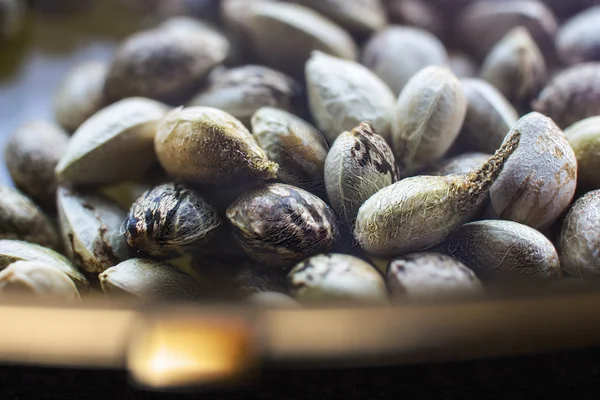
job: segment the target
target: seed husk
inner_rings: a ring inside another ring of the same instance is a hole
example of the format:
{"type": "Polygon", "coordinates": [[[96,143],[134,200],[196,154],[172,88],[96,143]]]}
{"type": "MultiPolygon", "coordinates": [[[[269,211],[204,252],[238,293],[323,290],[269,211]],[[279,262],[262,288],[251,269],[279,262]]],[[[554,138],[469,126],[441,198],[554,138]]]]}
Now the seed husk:
{"type": "Polygon", "coordinates": [[[431,66],[423,69],[411,78],[400,94],[396,103],[392,127],[392,147],[398,163],[403,169],[414,171],[438,160],[446,153],[458,136],[466,114],[467,102],[459,81],[447,67],[431,66]]]}
{"type": "Polygon", "coordinates": [[[135,297],[147,300],[190,301],[197,301],[202,293],[198,284],[188,275],[180,271],[168,263],[147,259],[134,258],[123,262],[105,271],[99,275],[100,283],[103,291],[109,298],[130,297],[135,297]]]}
{"type": "Polygon", "coordinates": [[[393,92],[379,77],[363,66],[355,62],[334,57],[315,50],[306,65],[306,73],[307,89],[310,111],[318,127],[331,145],[340,133],[351,130],[362,122],[369,122],[374,126],[375,130],[389,142],[395,99],[393,92]]]}
{"type": "Polygon", "coordinates": [[[248,65],[229,69],[214,70],[208,78],[208,87],[189,102],[187,106],[204,106],[217,108],[230,114],[241,121],[245,126],[249,126],[252,115],[260,108],[264,106],[270,106],[292,111],[295,99],[302,93],[302,87],[294,79],[273,69],[257,65],[248,65]]]}
{"type": "Polygon", "coordinates": [[[221,226],[221,221],[216,210],[210,205],[191,187],[181,184],[168,183],[156,187],[144,193],[139,199],[135,201],[123,223],[122,229],[128,244],[136,250],[140,250],[154,257],[161,258],[175,258],[192,251],[206,243],[214,236],[221,226]]]}
{"type": "Polygon", "coordinates": [[[502,172],[490,190],[491,202],[495,211],[501,219],[507,219],[540,229],[548,227],[567,209],[574,195],[577,181],[577,161],[574,153],[563,133],[549,117],[533,112],[522,117],[512,130],[521,132],[521,140],[517,149],[506,163],[502,172]]]}
{"type": "Polygon", "coordinates": [[[257,261],[268,266],[287,268],[312,255],[329,251],[339,237],[339,231],[334,213],[326,203],[316,196],[302,189],[287,184],[272,184],[247,192],[229,207],[226,214],[233,227],[237,239],[248,255],[257,261]]]}
{"type": "Polygon", "coordinates": [[[325,160],[328,153],[329,147],[323,135],[310,123],[286,111],[271,107],[261,107],[253,116],[251,122],[253,135],[259,145],[265,152],[268,158],[279,165],[278,177],[280,181],[312,191],[319,192],[324,190],[324,178],[325,160]]]}
{"type": "Polygon", "coordinates": [[[163,168],[173,177],[181,180],[203,184],[223,184],[245,179],[264,180],[276,179],[278,165],[269,160],[263,150],[259,147],[254,138],[241,122],[226,112],[210,107],[190,107],[188,108],[178,108],[169,113],[161,122],[156,133],[155,142],[156,154],[163,168]]]}
{"type": "Polygon", "coordinates": [[[14,240],[0,240],[0,270],[15,262],[20,261],[37,261],[42,262],[51,267],[59,270],[67,274],[73,281],[81,293],[89,291],[91,286],[86,277],[64,256],[48,248],[27,242],[14,240]]]}
{"type": "Polygon", "coordinates": [[[230,49],[229,41],[218,32],[198,22],[195,29],[176,27],[165,24],[156,28],[133,34],[121,44],[109,68],[104,87],[104,95],[108,102],[114,102],[125,98],[139,96],[165,101],[177,96],[199,82],[216,66],[224,61],[230,49]]]}
{"type": "Polygon", "coordinates": [[[390,147],[369,123],[363,123],[349,132],[344,132],[337,138],[327,156],[325,164],[325,184],[328,198],[332,207],[336,211],[340,224],[352,231],[359,208],[365,201],[379,190],[396,182],[398,178],[397,169],[393,153],[390,147]]]}
{"type": "Polygon", "coordinates": [[[558,126],[563,129],[583,119],[600,114],[600,63],[589,62],[575,65],[565,69],[553,78],[541,92],[537,98],[532,104],[533,109],[553,119],[558,126]]]}
{"type": "Polygon", "coordinates": [[[487,197],[488,190],[500,173],[507,159],[517,148],[521,134],[516,129],[504,144],[488,162],[468,174],[443,176],[420,176],[403,179],[396,183],[381,190],[368,199],[361,207],[359,211],[354,232],[354,237],[364,250],[373,255],[392,257],[430,248],[442,241],[453,231],[473,217],[487,197]]]}
{"type": "Polygon", "coordinates": [[[425,301],[479,295],[483,293],[483,287],[473,271],[460,262],[446,255],[429,252],[412,254],[392,260],[387,270],[386,279],[391,293],[394,298],[405,298],[412,301],[425,301]]]}
{"type": "Polygon", "coordinates": [[[391,26],[373,36],[365,46],[362,58],[362,62],[386,83],[396,95],[400,93],[409,80],[418,72],[425,67],[433,65],[446,65],[448,61],[448,56],[443,44],[432,34],[419,28],[395,26],[391,26]]]}
{"type": "Polygon", "coordinates": [[[414,26],[425,30],[434,34],[441,38],[445,28],[445,22],[441,11],[428,1],[424,0],[386,0],[389,18],[392,23],[403,25],[414,26]]]}
{"type": "Polygon", "coordinates": [[[482,66],[480,76],[497,88],[512,104],[523,105],[528,104],[530,100],[536,96],[546,82],[547,76],[546,62],[538,47],[526,28],[520,26],[510,31],[491,49],[482,66]]]}
{"type": "Polygon", "coordinates": [[[461,85],[467,101],[467,111],[460,134],[454,145],[463,151],[471,151],[491,153],[501,145],[507,134],[517,121],[519,117],[516,110],[500,91],[489,83],[480,79],[468,78],[461,80],[461,85]]]}
{"type": "Polygon", "coordinates": [[[479,58],[485,57],[493,46],[499,41],[512,29],[518,26],[524,26],[531,34],[538,45],[546,56],[551,56],[554,50],[554,37],[558,28],[558,22],[550,9],[539,0],[505,0],[501,1],[489,0],[473,2],[462,10],[455,25],[456,29],[455,36],[461,41],[461,45],[479,58]]]}
{"type": "Polygon", "coordinates": [[[67,274],[39,261],[18,261],[11,264],[0,272],[0,293],[22,293],[47,298],[55,298],[73,301],[81,301],[80,293],[74,283],[67,274]]]}
{"type": "Polygon", "coordinates": [[[292,296],[301,302],[308,302],[316,300],[343,300],[363,302],[386,302],[388,297],[387,289],[382,275],[373,267],[361,259],[348,255],[331,253],[311,257],[296,265],[288,274],[288,280],[290,285],[292,296]]]}
{"type": "Polygon", "coordinates": [[[251,39],[259,56],[267,65],[300,78],[303,73],[305,64],[311,55],[312,51],[317,50],[344,59],[354,60],[357,56],[357,48],[351,36],[339,26],[311,9],[299,5],[280,2],[257,2],[250,10],[251,14],[250,31],[251,39]]]}
{"type": "Polygon", "coordinates": [[[337,23],[342,27],[353,33],[360,34],[367,34],[378,31],[386,25],[387,21],[385,10],[381,0],[288,0],[291,2],[310,8],[337,23]]]}
{"type": "Polygon", "coordinates": [[[575,154],[577,161],[577,177],[578,181],[577,186],[578,189],[589,190],[600,189],[600,159],[597,154],[600,154],[600,116],[586,118],[566,129],[564,133],[575,154]]]}
{"type": "Polygon", "coordinates": [[[489,220],[468,223],[456,230],[447,240],[444,244],[446,253],[462,262],[476,272],[479,276],[491,278],[496,276],[519,277],[553,278],[560,277],[561,273],[558,255],[553,245],[543,234],[532,228],[512,221],[489,220]]]}
{"type": "Polygon", "coordinates": [[[19,240],[30,242],[57,250],[60,248],[57,232],[51,222],[41,209],[28,198],[16,190],[9,187],[0,185],[0,239],[19,240]]]}
{"type": "Polygon", "coordinates": [[[69,139],[68,135],[59,127],[52,123],[40,121],[35,121],[25,124],[16,130],[6,143],[4,155],[6,166],[16,187],[29,196],[44,208],[50,210],[55,208],[57,182],[54,170],[67,148],[69,139]]]}
{"type": "Polygon", "coordinates": [[[66,254],[76,266],[90,273],[99,273],[130,257],[129,252],[125,241],[120,232],[120,226],[127,213],[115,203],[99,196],[95,195],[79,193],[65,188],[58,188],[57,201],[60,225],[66,254]]]}
{"type": "Polygon", "coordinates": [[[600,251],[600,235],[597,227],[600,222],[600,191],[596,190],[587,193],[576,201],[572,206],[564,220],[561,231],[558,246],[560,258],[561,266],[564,271],[576,277],[584,277],[597,276],[600,272],[600,259],[598,255],[600,251]]]}
{"type": "Polygon", "coordinates": [[[441,161],[431,169],[427,171],[426,175],[443,176],[454,174],[465,174],[478,168],[489,160],[491,156],[490,154],[480,153],[464,153],[441,161]]]}
{"type": "Polygon", "coordinates": [[[558,55],[561,61],[568,65],[572,65],[590,61],[600,61],[600,6],[595,6],[587,9],[564,23],[559,30],[556,37],[556,47],[558,55]]]}
{"type": "Polygon", "coordinates": [[[95,114],[79,127],[70,140],[67,149],[56,168],[57,178],[61,181],[87,185],[116,183],[139,178],[155,163],[156,159],[154,152],[154,138],[158,122],[168,111],[168,107],[159,102],[144,98],[130,98],[118,102],[107,107],[95,114]]]}
{"type": "Polygon", "coordinates": [[[73,132],[90,117],[98,111],[104,106],[103,90],[104,84],[108,71],[108,64],[98,61],[89,61],[76,65],[73,69],[68,72],[66,76],[60,84],[53,101],[53,106],[54,116],[57,122],[68,131],[73,132]]]}

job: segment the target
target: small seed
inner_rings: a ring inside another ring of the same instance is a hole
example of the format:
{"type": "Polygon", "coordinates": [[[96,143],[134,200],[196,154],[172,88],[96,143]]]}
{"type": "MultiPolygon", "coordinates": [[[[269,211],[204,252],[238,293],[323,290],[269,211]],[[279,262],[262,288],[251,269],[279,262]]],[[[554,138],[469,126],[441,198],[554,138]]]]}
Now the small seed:
{"type": "Polygon", "coordinates": [[[424,0],[387,0],[387,6],[388,12],[391,22],[403,25],[414,26],[423,29],[432,33],[439,37],[443,34],[445,27],[445,19],[439,9],[429,2],[424,0]]]}
{"type": "Polygon", "coordinates": [[[571,146],[577,159],[577,177],[578,181],[577,185],[578,189],[585,189],[589,190],[600,189],[600,157],[597,156],[600,154],[600,116],[586,118],[566,129],[564,133],[566,138],[571,146]]]}
{"type": "Polygon", "coordinates": [[[94,61],[89,61],[77,65],[68,73],[61,83],[54,98],[53,105],[55,119],[59,124],[67,130],[73,132],[90,117],[102,108],[104,104],[103,91],[104,84],[108,71],[108,67],[104,62],[94,61]]]}
{"type": "Polygon", "coordinates": [[[465,174],[470,172],[479,168],[489,160],[491,156],[490,154],[480,153],[465,153],[449,158],[440,162],[431,169],[427,171],[427,175],[440,176],[445,176],[453,174],[465,174]]]}
{"type": "Polygon", "coordinates": [[[0,239],[4,239],[21,240],[58,250],[60,246],[57,233],[53,225],[44,213],[27,197],[16,190],[9,187],[0,185],[0,239]]]}
{"type": "Polygon", "coordinates": [[[25,124],[18,128],[8,140],[6,144],[4,155],[7,168],[17,188],[18,188],[46,209],[55,209],[56,192],[57,184],[54,170],[67,148],[69,139],[67,134],[55,124],[39,121],[25,124]]]}
{"type": "Polygon", "coordinates": [[[282,182],[303,188],[310,191],[321,191],[325,188],[323,178],[326,158],[328,153],[329,147],[323,135],[312,125],[300,118],[283,110],[270,107],[261,107],[252,118],[252,132],[258,144],[265,152],[270,160],[279,164],[278,177],[282,182]]]}
{"type": "Polygon", "coordinates": [[[0,293],[23,293],[43,297],[47,297],[56,298],[73,301],[80,301],[81,297],[75,285],[68,275],[40,261],[16,261],[0,272],[0,293]]]}
{"type": "Polygon", "coordinates": [[[155,139],[156,154],[163,168],[172,176],[178,179],[204,184],[222,184],[250,178],[258,180],[276,179],[278,165],[268,160],[266,155],[256,142],[254,138],[241,122],[229,114],[217,109],[208,107],[176,108],[164,118],[158,128],[155,139]]]}
{"type": "Polygon", "coordinates": [[[251,26],[252,18],[251,8],[256,4],[260,2],[266,2],[274,0],[220,0],[220,12],[222,21],[229,34],[234,40],[232,44],[235,48],[236,45],[241,47],[240,51],[253,52],[255,49],[254,44],[252,42],[251,34],[252,30],[251,26]]]}
{"type": "Polygon", "coordinates": [[[60,181],[66,181],[78,184],[98,184],[115,183],[139,178],[155,163],[156,159],[154,152],[154,138],[159,120],[167,113],[168,109],[164,104],[146,98],[129,98],[111,105],[95,114],[79,127],[69,142],[67,149],[56,168],[56,175],[60,181]]]}
{"type": "Polygon", "coordinates": [[[310,9],[299,5],[280,2],[257,2],[250,10],[252,15],[250,26],[252,41],[258,54],[269,66],[297,77],[301,77],[305,63],[310,57],[312,51],[317,50],[340,58],[354,60],[357,56],[356,46],[351,36],[344,30],[333,22],[310,9]]]}
{"type": "Polygon", "coordinates": [[[197,22],[197,29],[174,29],[168,25],[137,33],[126,39],[119,48],[109,69],[104,88],[104,94],[109,103],[130,97],[139,96],[162,100],[167,100],[178,95],[200,81],[216,66],[226,58],[230,45],[223,35],[197,22]]]}
{"type": "Polygon", "coordinates": [[[293,103],[302,91],[302,87],[292,78],[275,70],[266,67],[255,65],[247,65],[226,70],[215,70],[209,77],[208,87],[188,103],[189,106],[204,106],[217,108],[230,114],[241,121],[245,126],[249,126],[252,115],[260,108],[264,106],[276,107],[292,112],[293,103]]]}
{"type": "Polygon", "coordinates": [[[129,257],[127,245],[120,231],[121,224],[126,215],[125,211],[112,202],[99,196],[80,194],[64,188],[59,188],[57,198],[60,225],[66,253],[75,265],[90,273],[99,273],[115,265],[129,257]]]}
{"type": "Polygon", "coordinates": [[[329,206],[318,197],[304,190],[285,184],[271,184],[264,187],[247,192],[231,205],[227,211],[227,218],[233,226],[236,237],[249,256],[264,265],[286,268],[312,255],[329,251],[338,239],[339,233],[335,216],[329,206]]]}
{"type": "Polygon", "coordinates": [[[396,298],[406,298],[417,301],[428,300],[437,300],[458,297],[478,295],[483,293],[483,288],[479,280],[471,270],[457,260],[445,255],[434,253],[416,253],[392,260],[386,273],[388,285],[392,294],[396,298]]]}
{"type": "Polygon", "coordinates": [[[81,293],[86,292],[90,290],[90,284],[86,277],[66,258],[62,255],[48,248],[37,245],[27,242],[12,240],[0,240],[0,270],[15,262],[20,261],[37,261],[42,262],[51,267],[66,273],[73,281],[81,293]]]}
{"type": "Polygon", "coordinates": [[[411,78],[400,94],[396,103],[392,129],[392,146],[397,161],[402,168],[410,171],[414,171],[438,160],[447,152],[459,134],[467,109],[467,102],[459,81],[447,67],[431,66],[423,69],[411,78]]]}
{"type": "Polygon", "coordinates": [[[315,10],[319,13],[337,23],[344,28],[356,34],[367,34],[378,31],[386,25],[386,14],[381,0],[288,0],[290,1],[315,10]]]}
{"type": "Polygon", "coordinates": [[[554,222],[568,207],[574,195],[577,181],[577,163],[575,155],[563,133],[552,120],[536,112],[532,112],[521,118],[512,130],[521,132],[521,140],[517,149],[507,162],[502,172],[490,190],[491,201],[495,211],[501,218],[518,222],[536,228],[545,228],[554,222]]]}
{"type": "Polygon", "coordinates": [[[99,275],[100,283],[103,291],[109,298],[129,297],[133,296],[146,300],[195,301],[199,299],[201,290],[197,283],[188,275],[180,271],[168,263],[145,259],[134,258],[123,262],[105,271],[99,275]]]}
{"type": "Polygon", "coordinates": [[[386,302],[388,296],[385,282],[381,274],[372,266],[359,258],[342,254],[324,254],[309,258],[295,266],[289,273],[288,277],[293,297],[302,302],[308,302],[316,300],[346,300],[364,302],[386,302]]]}
{"type": "Polygon", "coordinates": [[[446,253],[464,263],[482,277],[491,277],[495,276],[553,278],[561,275],[558,255],[552,243],[541,233],[525,225],[510,221],[489,220],[467,223],[453,233],[444,244],[446,253]]]}
{"type": "Polygon", "coordinates": [[[570,65],[578,64],[589,61],[600,61],[600,6],[596,6],[590,8],[575,16],[563,24],[556,36],[556,47],[559,57],[563,63],[570,65]]]}
{"type": "Polygon", "coordinates": [[[391,125],[395,99],[393,92],[380,78],[363,66],[355,62],[341,59],[316,51],[306,64],[306,75],[308,99],[311,113],[318,127],[322,131],[329,143],[333,143],[340,133],[351,130],[362,122],[368,121],[374,126],[375,130],[389,142],[391,125]]]}
{"type": "Polygon", "coordinates": [[[478,151],[491,153],[501,145],[507,134],[518,120],[518,113],[506,98],[493,86],[484,80],[467,78],[461,80],[461,85],[467,100],[467,110],[461,132],[454,145],[464,151],[478,151]]]}
{"type": "Polygon", "coordinates": [[[597,228],[600,221],[600,190],[595,190],[584,195],[573,204],[563,223],[558,246],[559,250],[561,266],[564,271],[576,277],[588,276],[592,276],[600,274],[600,259],[598,255],[600,252],[600,233],[597,228]]]}
{"type": "Polygon", "coordinates": [[[489,189],[500,173],[506,161],[518,146],[520,134],[517,129],[508,139],[492,158],[478,169],[463,175],[435,176],[420,176],[404,179],[377,192],[364,203],[359,211],[354,232],[354,236],[363,249],[372,255],[383,256],[395,256],[430,248],[443,240],[453,231],[469,220],[477,211],[485,200],[489,189]]]}
{"type": "Polygon", "coordinates": [[[336,212],[340,222],[343,226],[352,230],[359,208],[365,201],[379,190],[396,182],[398,177],[394,156],[392,150],[382,137],[377,133],[369,123],[363,123],[349,132],[344,132],[337,138],[327,156],[325,167],[325,183],[328,197],[331,205],[336,212]]]}
{"type": "Polygon", "coordinates": [[[520,26],[510,31],[491,49],[482,66],[480,76],[497,88],[508,100],[517,105],[526,104],[539,93],[546,81],[547,75],[547,70],[544,57],[528,31],[520,26]]]}
{"type": "Polygon", "coordinates": [[[122,230],[129,245],[137,250],[141,250],[154,257],[161,258],[176,258],[203,245],[214,236],[221,226],[221,221],[215,209],[211,206],[193,189],[185,185],[169,183],[158,186],[144,193],[139,199],[135,201],[123,223],[122,230]]]}
{"type": "Polygon", "coordinates": [[[447,64],[448,58],[444,45],[432,34],[424,30],[411,27],[391,26],[373,36],[367,43],[363,53],[362,62],[385,82],[395,94],[399,94],[411,77],[427,66],[436,65],[441,66],[447,64]]]}
{"type": "Polygon", "coordinates": [[[554,120],[558,126],[563,129],[583,119],[600,114],[600,63],[583,63],[565,69],[553,78],[543,90],[532,104],[534,110],[546,115],[554,120]]]}

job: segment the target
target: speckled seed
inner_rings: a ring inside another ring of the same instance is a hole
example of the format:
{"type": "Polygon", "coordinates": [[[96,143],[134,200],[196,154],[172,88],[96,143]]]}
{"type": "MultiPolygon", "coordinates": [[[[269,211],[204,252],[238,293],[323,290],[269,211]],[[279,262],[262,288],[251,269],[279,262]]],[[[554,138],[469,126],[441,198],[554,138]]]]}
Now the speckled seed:
{"type": "Polygon", "coordinates": [[[91,116],[102,108],[104,104],[103,91],[104,84],[108,70],[108,65],[100,61],[87,61],[79,64],[69,71],[61,83],[54,97],[53,104],[54,116],[57,122],[66,129],[70,131],[74,131],[91,116]]]}
{"type": "Polygon", "coordinates": [[[387,282],[393,297],[419,301],[424,300],[435,300],[467,296],[479,295],[483,293],[483,288],[479,280],[471,270],[457,260],[445,255],[434,253],[416,253],[392,260],[386,274],[387,282]]]}
{"type": "Polygon", "coordinates": [[[482,277],[490,277],[494,276],[552,278],[559,277],[561,273],[557,252],[551,242],[541,233],[525,225],[510,221],[489,220],[467,223],[453,233],[444,244],[446,252],[453,257],[464,263],[482,277]]]}
{"type": "Polygon", "coordinates": [[[402,168],[410,171],[414,171],[440,159],[450,148],[460,131],[467,109],[467,102],[459,81],[447,67],[431,66],[423,69],[411,78],[400,94],[396,103],[392,127],[392,146],[397,161],[402,168]]]}
{"type": "Polygon", "coordinates": [[[229,114],[217,109],[208,107],[176,108],[164,118],[158,128],[155,139],[155,150],[162,167],[173,177],[182,180],[206,184],[221,184],[247,178],[262,180],[276,179],[278,165],[269,161],[264,151],[259,147],[254,138],[241,122],[229,114]]]}
{"type": "Polygon", "coordinates": [[[53,225],[44,213],[27,197],[22,194],[18,191],[9,187],[0,185],[0,239],[6,239],[21,240],[37,244],[57,250],[60,246],[57,233],[53,225]]]}
{"type": "Polygon", "coordinates": [[[600,114],[600,63],[583,63],[565,69],[553,78],[543,90],[532,104],[533,109],[552,118],[558,126],[563,129],[583,119],[600,114]]]}
{"type": "Polygon", "coordinates": [[[578,189],[588,189],[586,190],[600,189],[600,157],[597,156],[600,154],[600,116],[585,119],[577,123],[566,129],[564,133],[575,154],[577,161],[577,169],[578,189]]]}
{"type": "Polygon", "coordinates": [[[465,153],[443,160],[426,172],[427,175],[444,176],[454,174],[465,174],[478,168],[489,160],[491,156],[490,154],[480,153],[465,153]]]}
{"type": "Polygon", "coordinates": [[[16,261],[0,272],[0,293],[21,293],[43,297],[49,297],[75,301],[80,301],[81,297],[74,283],[68,275],[40,261],[16,261]]]}
{"type": "Polygon", "coordinates": [[[59,188],[57,198],[60,225],[66,254],[73,262],[77,266],[90,273],[99,273],[130,257],[125,240],[120,232],[120,226],[126,215],[125,211],[112,202],[99,196],[80,194],[64,188],[59,188]]]}
{"type": "Polygon", "coordinates": [[[330,56],[321,52],[314,52],[306,65],[306,75],[308,99],[311,113],[317,124],[329,142],[333,143],[340,133],[351,130],[362,122],[367,121],[374,125],[375,130],[389,142],[395,98],[393,93],[387,85],[371,71],[356,62],[345,60],[330,56]]]}
{"type": "Polygon", "coordinates": [[[146,300],[192,301],[199,300],[201,290],[197,283],[188,275],[180,271],[168,263],[147,259],[134,258],[123,262],[105,271],[99,275],[100,283],[103,291],[109,298],[129,297],[133,296],[146,300]]]}
{"type": "Polygon", "coordinates": [[[112,102],[129,97],[140,96],[161,100],[165,100],[178,95],[197,83],[226,58],[230,47],[226,37],[215,31],[199,23],[197,29],[181,29],[162,26],[149,30],[136,33],[125,40],[120,46],[110,66],[104,87],[104,91],[107,101],[112,102]]]}
{"type": "Polygon", "coordinates": [[[37,245],[27,242],[12,240],[0,240],[0,270],[15,262],[23,260],[26,261],[37,261],[42,262],[67,274],[73,281],[81,293],[86,292],[90,290],[90,284],[86,277],[64,256],[48,248],[37,245]]]}
{"type": "Polygon", "coordinates": [[[274,68],[298,77],[302,76],[305,64],[314,49],[340,58],[354,60],[357,56],[357,48],[351,36],[339,26],[311,9],[299,5],[280,2],[257,2],[250,10],[252,15],[250,25],[250,34],[256,50],[261,59],[274,68]]]}
{"type": "Polygon", "coordinates": [[[182,184],[166,183],[144,193],[132,206],[123,224],[122,229],[128,244],[137,250],[141,250],[154,257],[161,258],[176,258],[204,244],[215,235],[221,226],[221,221],[215,209],[211,206],[191,187],[182,184]]]}
{"type": "Polygon", "coordinates": [[[359,211],[354,232],[354,237],[364,250],[373,255],[380,256],[395,256],[430,248],[443,240],[453,231],[471,218],[477,211],[485,199],[489,188],[500,173],[505,162],[517,147],[521,134],[516,130],[506,142],[486,164],[468,174],[443,176],[420,176],[404,179],[377,192],[362,205],[359,211]]]}
{"type": "Polygon", "coordinates": [[[457,30],[454,37],[460,38],[461,45],[481,58],[487,55],[491,48],[512,29],[518,26],[524,26],[532,35],[534,39],[545,55],[550,55],[553,50],[554,36],[558,28],[558,23],[552,11],[539,0],[505,0],[501,1],[489,0],[473,2],[462,11],[454,25],[457,30]]]}
{"type": "Polygon", "coordinates": [[[598,229],[600,222],[600,190],[595,190],[584,195],[573,204],[562,225],[558,247],[562,269],[568,273],[577,277],[599,275],[600,273],[600,232],[598,229]]]}
{"type": "Polygon", "coordinates": [[[544,228],[556,220],[568,207],[573,197],[577,181],[577,163],[575,155],[563,133],[552,120],[536,112],[532,112],[521,118],[512,130],[521,132],[522,136],[519,146],[507,162],[502,172],[490,190],[491,201],[495,211],[501,218],[518,222],[536,228],[544,228]]]}
{"type": "Polygon", "coordinates": [[[349,132],[344,132],[337,138],[327,156],[325,164],[325,182],[327,194],[330,204],[336,212],[340,223],[351,231],[359,209],[365,201],[379,190],[396,182],[398,177],[394,156],[392,150],[382,137],[377,133],[369,123],[363,123],[349,132]]]}
{"type": "Polygon", "coordinates": [[[301,306],[296,300],[289,296],[282,293],[274,292],[259,292],[251,295],[246,298],[246,301],[257,306],[269,308],[300,308],[301,306]]]}
{"type": "Polygon", "coordinates": [[[545,83],[548,75],[544,57],[526,28],[520,26],[508,32],[505,37],[493,47],[483,63],[480,73],[481,77],[497,88],[510,101],[515,104],[526,104],[537,95],[545,83]]]}
{"type": "Polygon", "coordinates": [[[367,302],[385,302],[388,296],[385,282],[381,274],[372,266],[359,258],[342,254],[325,254],[308,258],[297,265],[289,272],[288,279],[293,297],[302,302],[321,300],[341,300],[367,302]]]}
{"type": "Polygon", "coordinates": [[[443,33],[445,26],[444,19],[440,10],[426,0],[386,0],[389,17],[392,23],[396,23],[402,25],[414,26],[423,29],[432,33],[439,37],[443,33]]]}
{"type": "Polygon", "coordinates": [[[54,209],[55,205],[57,183],[54,170],[63,154],[66,150],[69,138],[67,134],[56,125],[48,122],[37,121],[25,124],[16,130],[6,143],[4,155],[7,168],[16,186],[39,204],[48,209],[54,209]]]}
{"type": "Polygon", "coordinates": [[[362,63],[374,72],[392,89],[395,94],[399,94],[411,77],[424,68],[431,65],[446,65],[448,57],[443,44],[432,34],[419,28],[395,26],[391,26],[373,36],[367,43],[364,49],[362,63]]]}
{"type": "Polygon", "coordinates": [[[462,53],[453,52],[449,54],[448,65],[453,73],[459,78],[472,78],[476,76],[478,72],[478,67],[474,60],[467,55],[462,53]]]}
{"type": "Polygon", "coordinates": [[[288,0],[291,2],[299,4],[313,9],[324,16],[330,19],[349,31],[358,34],[368,34],[382,29],[386,24],[386,12],[381,0],[288,0]]]}
{"type": "Polygon", "coordinates": [[[517,121],[519,117],[517,112],[507,99],[493,86],[487,82],[479,79],[466,78],[461,80],[461,85],[467,100],[467,110],[461,132],[455,143],[456,146],[465,151],[478,151],[490,153],[494,152],[502,143],[507,134],[517,121]]]}
{"type": "Polygon", "coordinates": [[[111,105],[96,113],[78,128],[69,142],[67,149],[56,168],[56,175],[59,180],[80,184],[103,184],[120,182],[140,178],[152,165],[157,160],[154,151],[154,138],[158,121],[168,112],[168,108],[163,104],[146,98],[129,98],[111,105]]]}
{"type": "Polygon", "coordinates": [[[594,6],[573,17],[562,25],[557,34],[556,39],[556,47],[559,57],[563,63],[570,65],[577,64],[588,61],[600,61],[600,6],[594,6]]]}
{"type": "Polygon", "coordinates": [[[260,147],[264,150],[270,160],[279,164],[278,179],[285,183],[300,187],[310,191],[321,191],[325,188],[323,179],[325,160],[328,153],[329,147],[324,137],[314,126],[300,118],[286,111],[270,107],[261,107],[252,118],[252,133],[260,147]]]}
{"type": "Polygon", "coordinates": [[[207,88],[187,104],[191,106],[205,106],[217,108],[230,114],[241,121],[244,125],[249,126],[251,118],[255,111],[264,106],[271,106],[292,111],[294,101],[302,91],[302,87],[292,78],[275,70],[266,67],[255,65],[247,65],[228,69],[221,69],[213,71],[209,77],[207,88]]]}
{"type": "Polygon", "coordinates": [[[266,265],[287,268],[312,255],[329,251],[338,239],[339,233],[335,216],[329,206],[318,197],[304,190],[285,184],[272,184],[247,192],[228,208],[227,217],[233,226],[236,237],[249,256],[266,265]]]}

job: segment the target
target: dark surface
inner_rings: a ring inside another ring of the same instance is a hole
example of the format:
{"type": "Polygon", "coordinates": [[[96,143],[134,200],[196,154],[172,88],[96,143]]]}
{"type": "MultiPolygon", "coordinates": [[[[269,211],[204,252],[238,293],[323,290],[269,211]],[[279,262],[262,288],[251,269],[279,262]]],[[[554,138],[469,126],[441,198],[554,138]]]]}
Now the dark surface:
{"type": "Polygon", "coordinates": [[[107,371],[44,369],[7,366],[0,367],[0,399],[168,399],[236,400],[241,399],[281,400],[302,399],[328,400],[333,399],[424,399],[446,400],[457,399],[501,399],[505,400],[534,399],[586,399],[597,398],[600,391],[600,348],[547,355],[477,362],[330,371],[285,371],[265,373],[254,387],[236,391],[207,391],[183,394],[147,392],[131,386],[125,372],[107,371]]]}

